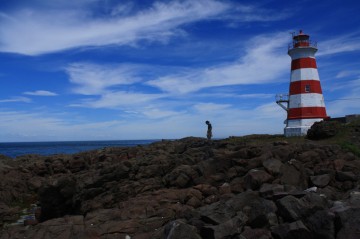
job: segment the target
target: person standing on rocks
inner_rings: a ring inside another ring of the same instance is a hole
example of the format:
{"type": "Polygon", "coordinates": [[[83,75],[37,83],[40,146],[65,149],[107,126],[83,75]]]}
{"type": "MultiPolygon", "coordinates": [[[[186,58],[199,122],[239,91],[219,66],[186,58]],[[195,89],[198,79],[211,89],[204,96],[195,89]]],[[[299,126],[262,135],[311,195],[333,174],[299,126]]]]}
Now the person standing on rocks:
{"type": "Polygon", "coordinates": [[[208,127],[207,134],[207,139],[210,140],[212,136],[212,126],[210,122],[208,121],[204,122],[206,123],[208,127]]]}

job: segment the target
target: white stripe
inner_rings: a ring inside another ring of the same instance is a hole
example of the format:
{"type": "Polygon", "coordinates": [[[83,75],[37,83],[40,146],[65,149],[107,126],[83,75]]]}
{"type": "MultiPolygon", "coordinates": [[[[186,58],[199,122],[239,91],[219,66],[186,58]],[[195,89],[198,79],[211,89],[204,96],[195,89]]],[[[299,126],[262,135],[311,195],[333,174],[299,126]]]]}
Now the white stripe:
{"type": "Polygon", "coordinates": [[[323,120],[323,118],[316,118],[314,119],[301,119],[291,120],[287,120],[287,125],[284,130],[284,133],[286,137],[297,136],[302,136],[307,134],[307,132],[310,128],[315,122],[318,122],[323,120]]]}
{"type": "Polygon", "coordinates": [[[313,119],[296,119],[292,120],[292,119],[287,120],[287,127],[296,127],[305,126],[309,126],[313,125],[314,122],[317,122],[323,120],[322,118],[317,118],[313,119]]]}
{"type": "Polygon", "coordinates": [[[291,71],[291,82],[293,82],[303,80],[320,80],[319,77],[318,70],[314,68],[302,68],[295,70],[291,71]]]}
{"type": "Polygon", "coordinates": [[[317,122],[324,120],[325,119],[319,118],[315,119],[305,119],[287,120],[287,125],[284,130],[284,133],[286,137],[295,136],[299,136],[306,135],[307,132],[314,123],[317,122]]]}
{"type": "Polygon", "coordinates": [[[303,47],[301,48],[294,48],[288,51],[289,56],[294,60],[301,58],[309,58],[307,57],[315,58],[315,54],[317,50],[316,48],[310,47],[303,47]]]}
{"type": "Polygon", "coordinates": [[[324,100],[324,98],[322,94],[312,93],[305,93],[303,94],[290,95],[289,98],[289,108],[293,108],[310,107],[325,107],[324,100]]]}

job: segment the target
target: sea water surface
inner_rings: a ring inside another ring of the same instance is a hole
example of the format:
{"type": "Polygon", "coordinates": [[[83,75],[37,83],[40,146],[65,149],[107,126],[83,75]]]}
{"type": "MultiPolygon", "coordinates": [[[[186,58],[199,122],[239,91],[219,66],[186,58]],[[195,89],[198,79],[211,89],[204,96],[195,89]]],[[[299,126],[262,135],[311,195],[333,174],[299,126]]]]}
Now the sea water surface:
{"type": "Polygon", "coordinates": [[[123,146],[130,147],[140,145],[144,145],[152,143],[161,140],[113,140],[109,141],[72,141],[50,142],[20,142],[4,143],[0,143],[0,154],[10,157],[14,158],[18,156],[29,154],[47,155],[60,154],[72,154],[90,150],[99,149],[107,147],[116,147],[123,146]]]}

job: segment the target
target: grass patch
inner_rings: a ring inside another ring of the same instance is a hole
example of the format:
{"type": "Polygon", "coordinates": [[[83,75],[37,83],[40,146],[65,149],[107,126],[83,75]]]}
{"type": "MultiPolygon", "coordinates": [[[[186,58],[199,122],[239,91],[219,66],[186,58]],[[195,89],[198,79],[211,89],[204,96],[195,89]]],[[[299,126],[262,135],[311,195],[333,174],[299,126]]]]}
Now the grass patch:
{"type": "Polygon", "coordinates": [[[343,142],[339,144],[342,148],[343,149],[350,152],[359,157],[360,157],[360,148],[356,145],[350,142],[345,142],[347,141],[343,142]]]}
{"type": "Polygon", "coordinates": [[[298,137],[285,137],[284,135],[280,134],[271,135],[267,134],[251,134],[253,135],[239,136],[232,136],[226,139],[228,143],[244,144],[242,145],[257,146],[262,145],[266,143],[270,143],[282,141],[285,141],[289,143],[302,143],[306,141],[305,137],[302,136],[298,137]]]}

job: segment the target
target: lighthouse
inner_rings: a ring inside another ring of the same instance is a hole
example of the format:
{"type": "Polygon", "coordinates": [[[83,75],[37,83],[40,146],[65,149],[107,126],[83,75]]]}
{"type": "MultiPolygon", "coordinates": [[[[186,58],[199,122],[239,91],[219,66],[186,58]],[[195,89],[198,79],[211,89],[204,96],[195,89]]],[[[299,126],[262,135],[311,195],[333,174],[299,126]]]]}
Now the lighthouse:
{"type": "Polygon", "coordinates": [[[316,122],[328,118],[324,102],[315,56],[317,49],[316,43],[310,42],[310,36],[304,33],[300,30],[297,35],[293,34],[292,41],[288,49],[288,54],[291,58],[291,72],[289,94],[280,94],[276,96],[276,101],[281,107],[287,111],[286,126],[284,130],[284,134],[286,137],[307,135],[306,134],[309,128],[316,122]]]}

